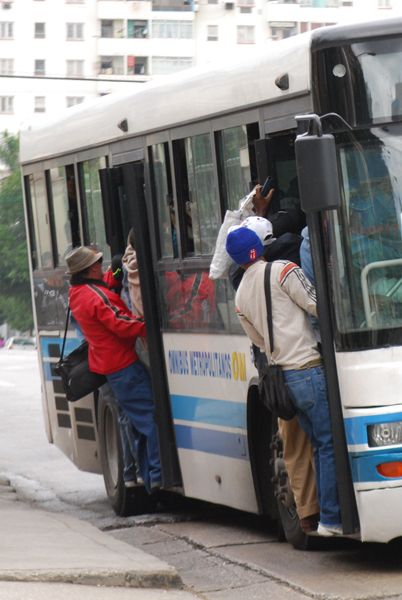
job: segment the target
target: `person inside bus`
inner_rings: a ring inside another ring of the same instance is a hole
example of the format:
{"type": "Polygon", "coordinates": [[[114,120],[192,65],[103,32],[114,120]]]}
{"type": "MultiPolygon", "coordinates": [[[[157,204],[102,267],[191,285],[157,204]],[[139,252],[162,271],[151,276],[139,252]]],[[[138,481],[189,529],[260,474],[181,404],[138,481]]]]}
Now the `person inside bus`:
{"type": "MultiPolygon", "coordinates": [[[[307,436],[301,427],[297,418],[288,421],[278,420],[278,426],[283,441],[285,465],[289,476],[302,529],[306,533],[311,533],[317,530],[319,519],[319,505],[316,490],[316,482],[312,447],[307,436]]],[[[275,245],[276,241],[273,235],[273,228],[269,220],[256,216],[250,216],[242,223],[242,227],[248,227],[258,235],[264,247],[263,256],[265,257],[266,250],[275,245]]],[[[260,376],[267,361],[267,354],[261,351],[259,347],[253,344],[253,352],[255,364],[260,376]]],[[[234,263],[234,267],[241,270],[242,275],[237,277],[234,284],[232,277],[231,282],[236,291],[240,283],[245,270],[234,263]]],[[[296,260],[299,261],[299,251],[300,241],[296,245],[291,243],[296,260]]],[[[275,253],[275,259],[281,259],[280,253],[275,253]]],[[[279,248],[285,249],[281,244],[279,248]]],[[[282,258],[287,259],[287,255],[282,258]]]]}
{"type": "Polygon", "coordinates": [[[336,479],[334,453],[324,367],[308,314],[317,315],[315,290],[297,265],[288,261],[276,261],[272,263],[271,278],[271,289],[275,347],[271,356],[268,327],[264,279],[266,261],[262,256],[263,246],[257,234],[249,228],[241,226],[228,234],[226,248],[230,257],[246,271],[236,294],[236,309],[241,325],[252,342],[270,357],[268,362],[282,366],[286,388],[296,409],[299,422],[313,445],[318,499],[320,507],[320,520],[317,531],[320,536],[342,535],[342,529],[336,479]]]}
{"type": "Polygon", "coordinates": [[[137,338],[146,336],[145,322],[141,317],[133,316],[119,296],[110,290],[103,280],[102,260],[103,254],[79,245],[66,258],[68,269],[67,274],[71,275],[71,286],[69,294],[71,310],[76,318],[89,345],[88,359],[91,370],[105,375],[120,405],[126,413],[136,433],[136,448],[140,475],[149,493],[162,487],[162,478],[156,426],[154,420],[154,409],[150,378],[145,368],[138,360],[134,346],[137,338]]]}

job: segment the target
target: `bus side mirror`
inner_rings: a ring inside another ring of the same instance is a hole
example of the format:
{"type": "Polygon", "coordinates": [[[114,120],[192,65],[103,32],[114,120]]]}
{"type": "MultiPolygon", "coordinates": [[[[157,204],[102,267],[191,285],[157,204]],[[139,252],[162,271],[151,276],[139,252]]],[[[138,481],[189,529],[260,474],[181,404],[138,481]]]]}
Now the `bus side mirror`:
{"type": "Polygon", "coordinates": [[[304,135],[297,136],[295,143],[295,149],[301,205],[302,210],[307,213],[341,208],[341,199],[334,138],[331,134],[320,135],[304,135]]]}

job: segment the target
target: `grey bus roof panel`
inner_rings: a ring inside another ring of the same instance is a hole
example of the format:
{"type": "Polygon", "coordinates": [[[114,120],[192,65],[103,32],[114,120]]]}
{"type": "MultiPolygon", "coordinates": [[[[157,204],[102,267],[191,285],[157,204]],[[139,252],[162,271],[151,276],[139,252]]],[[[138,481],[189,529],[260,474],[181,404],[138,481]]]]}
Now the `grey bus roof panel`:
{"type": "Polygon", "coordinates": [[[269,44],[266,50],[245,61],[227,64],[215,69],[199,67],[180,72],[165,79],[153,81],[142,85],[132,92],[119,92],[69,108],[56,118],[51,118],[34,124],[24,123],[21,131],[20,144],[20,161],[24,164],[130,137],[165,129],[232,111],[240,110],[269,101],[278,101],[285,96],[305,92],[310,89],[310,34],[304,34],[269,44]],[[275,79],[285,73],[289,74],[290,89],[282,92],[275,84],[275,79]],[[117,125],[123,118],[128,120],[128,133],[121,132],[117,125]]]}

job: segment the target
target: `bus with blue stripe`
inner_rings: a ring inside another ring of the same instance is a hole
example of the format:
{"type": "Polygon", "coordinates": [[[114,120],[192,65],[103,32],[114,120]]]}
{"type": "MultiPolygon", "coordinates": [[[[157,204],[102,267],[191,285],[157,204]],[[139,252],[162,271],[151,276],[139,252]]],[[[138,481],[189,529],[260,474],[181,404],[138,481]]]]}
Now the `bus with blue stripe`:
{"type": "MultiPolygon", "coordinates": [[[[275,190],[270,213],[289,212],[298,234],[308,224],[312,253],[324,363],[326,368],[343,532],[364,541],[387,542],[402,535],[402,518],[398,509],[402,498],[402,86],[400,79],[402,18],[328,27],[270,44],[268,50],[242,63],[229,63],[217,68],[196,68],[68,109],[63,115],[36,123],[23,125],[20,142],[37,340],[40,344],[44,415],[48,437],[81,469],[103,474],[109,499],[118,515],[152,510],[152,500],[140,487],[124,488],[122,452],[115,406],[98,393],[74,403],[68,403],[54,367],[60,357],[69,288],[65,257],[72,248],[84,243],[103,252],[106,268],[115,254],[125,252],[129,230],[133,227],[148,338],[150,365],[165,491],[280,519],[288,540],[297,548],[309,548],[312,538],[301,532],[275,420],[258,398],[258,376],[251,347],[238,322],[234,306],[235,292],[227,279],[209,279],[209,270],[224,212],[238,209],[239,201],[271,174],[275,190]]],[[[78,345],[73,327],[68,328],[67,349],[78,345]]]]}

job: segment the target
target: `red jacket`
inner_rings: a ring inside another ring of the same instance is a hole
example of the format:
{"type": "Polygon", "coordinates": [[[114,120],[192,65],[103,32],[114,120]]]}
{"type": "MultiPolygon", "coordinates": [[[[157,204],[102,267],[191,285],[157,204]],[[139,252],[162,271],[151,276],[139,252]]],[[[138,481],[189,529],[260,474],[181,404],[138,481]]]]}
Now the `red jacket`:
{"type": "Polygon", "coordinates": [[[146,337],[145,323],[142,317],[137,317],[132,315],[123,300],[115,293],[108,289],[107,284],[102,281],[90,279],[87,283],[79,285],[72,285],[69,292],[70,307],[72,313],[78,322],[89,345],[89,364],[92,371],[103,374],[110,374],[127,366],[136,361],[137,357],[134,346],[137,337],[146,337]]]}

